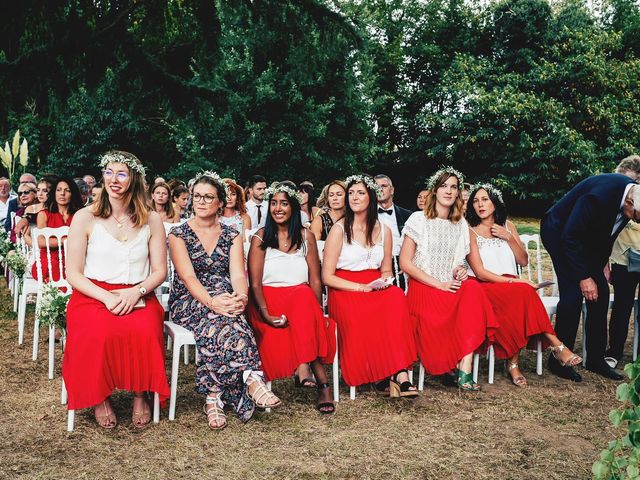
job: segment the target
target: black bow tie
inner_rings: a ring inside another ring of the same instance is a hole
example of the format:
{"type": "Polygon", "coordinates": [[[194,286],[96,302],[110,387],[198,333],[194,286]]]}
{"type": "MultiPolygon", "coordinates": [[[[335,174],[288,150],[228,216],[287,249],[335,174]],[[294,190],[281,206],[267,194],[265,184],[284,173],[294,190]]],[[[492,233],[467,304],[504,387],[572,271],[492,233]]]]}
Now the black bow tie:
{"type": "Polygon", "coordinates": [[[393,213],[393,209],[387,210],[384,209],[380,207],[378,209],[378,213],[380,214],[385,213],[389,215],[392,215],[393,213]]]}

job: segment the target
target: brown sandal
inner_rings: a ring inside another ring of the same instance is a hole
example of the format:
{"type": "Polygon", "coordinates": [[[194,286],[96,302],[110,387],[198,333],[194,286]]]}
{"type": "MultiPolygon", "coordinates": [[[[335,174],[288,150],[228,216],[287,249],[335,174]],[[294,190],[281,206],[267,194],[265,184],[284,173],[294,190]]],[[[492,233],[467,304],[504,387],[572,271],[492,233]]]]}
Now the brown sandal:
{"type": "Polygon", "coordinates": [[[108,399],[106,399],[101,403],[104,407],[104,414],[98,415],[95,411],[95,406],[94,409],[94,413],[96,421],[101,428],[109,429],[113,429],[117,424],[117,420],[113,411],[113,408],[111,413],[107,413],[107,403],[108,399]]]}
{"type": "Polygon", "coordinates": [[[227,418],[223,411],[224,405],[219,396],[211,396],[207,395],[204,407],[204,413],[206,414],[209,427],[212,430],[223,430],[227,425],[227,418]]]}
{"type": "Polygon", "coordinates": [[[134,405],[135,403],[135,399],[142,399],[143,403],[147,408],[140,411],[136,411],[135,406],[132,413],[132,422],[135,427],[140,429],[146,427],[150,423],[151,419],[151,410],[145,394],[139,396],[134,394],[134,405]]]}

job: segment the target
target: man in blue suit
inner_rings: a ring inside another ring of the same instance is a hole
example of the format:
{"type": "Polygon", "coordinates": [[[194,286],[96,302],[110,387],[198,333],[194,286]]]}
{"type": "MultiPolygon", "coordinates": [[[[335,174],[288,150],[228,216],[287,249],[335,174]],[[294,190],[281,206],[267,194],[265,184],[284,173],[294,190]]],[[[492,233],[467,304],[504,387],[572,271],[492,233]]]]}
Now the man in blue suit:
{"type": "MultiPolygon", "coordinates": [[[[640,221],[640,189],[632,178],[619,174],[604,174],[588,178],[579,183],[546,213],[541,222],[541,238],[550,255],[557,275],[560,299],[557,307],[556,322],[556,332],[559,339],[569,348],[573,350],[582,309],[583,297],[586,301],[587,311],[586,333],[587,369],[614,380],[622,380],[623,376],[610,367],[603,359],[607,342],[607,315],[609,303],[609,288],[604,272],[615,239],[630,219],[640,221]]],[[[581,377],[571,366],[563,366],[551,355],[548,368],[556,375],[575,381],[581,381],[581,377]]]]}

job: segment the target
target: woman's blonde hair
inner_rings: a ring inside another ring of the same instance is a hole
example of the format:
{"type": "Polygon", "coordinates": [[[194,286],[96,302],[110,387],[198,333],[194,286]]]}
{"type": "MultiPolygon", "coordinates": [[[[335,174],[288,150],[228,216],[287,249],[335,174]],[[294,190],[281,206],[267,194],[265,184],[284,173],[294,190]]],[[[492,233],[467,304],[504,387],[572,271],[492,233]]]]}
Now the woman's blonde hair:
{"type": "MultiPolygon", "coordinates": [[[[236,194],[236,203],[235,208],[238,212],[242,214],[247,212],[245,204],[245,193],[244,189],[240,186],[232,179],[228,178],[224,178],[223,181],[231,191],[232,189],[236,194]]],[[[227,197],[227,202],[229,200],[227,197]]]]}
{"type": "Polygon", "coordinates": [[[326,207],[328,208],[328,196],[329,190],[332,186],[337,185],[341,187],[344,191],[345,195],[345,204],[346,202],[346,187],[345,183],[341,180],[335,180],[324,186],[317,200],[316,205],[318,208],[323,209],[326,207]]]}
{"type": "Polygon", "coordinates": [[[150,203],[152,210],[157,211],[156,205],[154,200],[152,196],[156,189],[161,188],[167,190],[168,199],[166,203],[162,208],[168,218],[173,219],[175,216],[175,211],[173,206],[172,197],[172,192],[170,187],[167,183],[159,182],[154,184],[151,188],[149,193],[151,198],[150,203]]]}
{"type": "Polygon", "coordinates": [[[460,180],[457,176],[445,171],[437,178],[432,188],[427,190],[430,193],[425,201],[424,210],[425,216],[429,219],[437,218],[436,201],[436,192],[449,178],[453,177],[458,180],[458,193],[455,202],[450,208],[448,218],[452,223],[456,223],[461,219],[464,205],[461,195],[460,180]]]}
{"type": "MultiPolygon", "coordinates": [[[[147,223],[149,215],[145,178],[142,174],[127,165],[130,178],[130,183],[124,197],[125,205],[128,205],[127,209],[134,227],[139,228],[147,223]]],[[[94,216],[107,219],[112,213],[112,209],[107,192],[104,189],[95,205],[93,212],[94,216]]],[[[141,165],[140,160],[134,155],[125,151],[115,150],[111,150],[104,155],[107,156],[111,154],[123,156],[136,163],[141,165]]],[[[121,163],[114,160],[112,163],[121,163]]]]}

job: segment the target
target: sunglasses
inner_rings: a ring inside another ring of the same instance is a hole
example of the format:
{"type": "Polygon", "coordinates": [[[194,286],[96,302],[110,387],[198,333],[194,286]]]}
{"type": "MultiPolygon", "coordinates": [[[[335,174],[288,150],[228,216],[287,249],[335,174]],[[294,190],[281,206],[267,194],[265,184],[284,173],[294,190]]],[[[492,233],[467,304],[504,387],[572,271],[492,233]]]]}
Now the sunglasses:
{"type": "Polygon", "coordinates": [[[36,193],[36,190],[30,189],[32,190],[21,191],[17,192],[19,196],[26,195],[27,195],[31,193],[36,193]]]}

